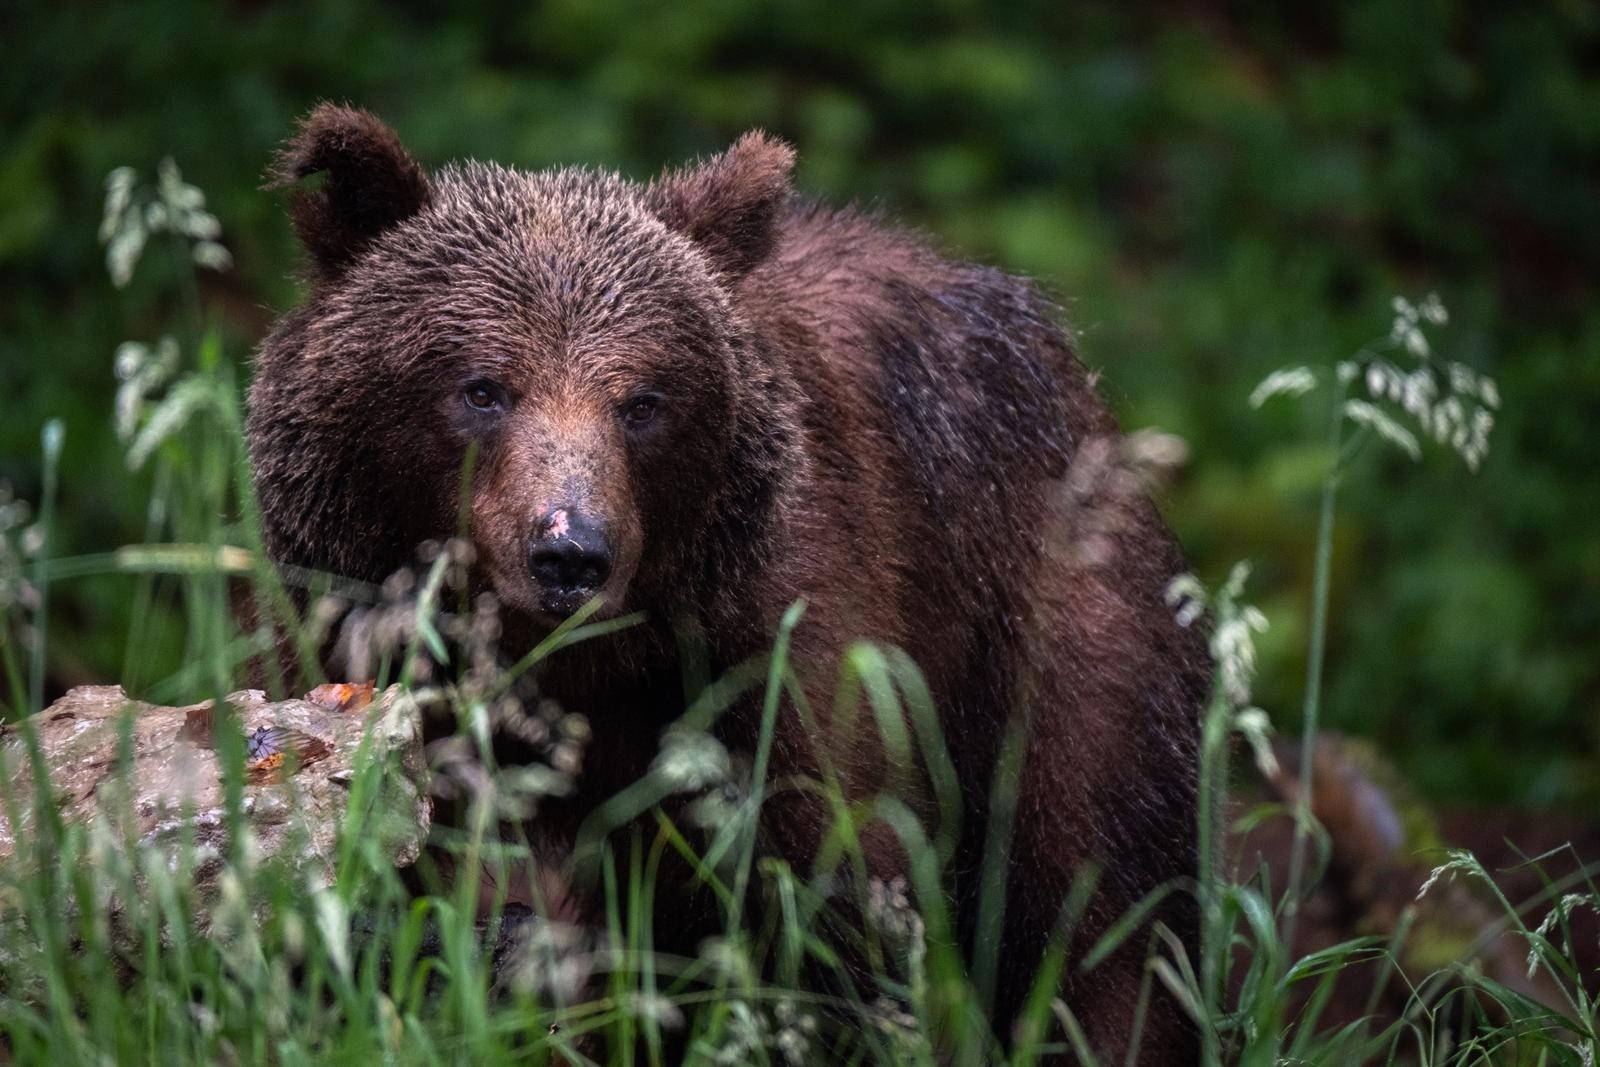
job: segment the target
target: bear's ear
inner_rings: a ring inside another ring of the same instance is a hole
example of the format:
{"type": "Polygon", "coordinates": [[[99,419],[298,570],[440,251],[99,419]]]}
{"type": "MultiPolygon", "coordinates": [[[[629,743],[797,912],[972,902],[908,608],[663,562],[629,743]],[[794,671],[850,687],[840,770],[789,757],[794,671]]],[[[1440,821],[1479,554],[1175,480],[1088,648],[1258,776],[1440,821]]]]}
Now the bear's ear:
{"type": "Polygon", "coordinates": [[[737,281],[772,251],[777,223],[791,196],[790,178],[795,152],[786,144],[757,130],[743,135],[727,152],[706,162],[678,172],[665,174],[646,189],[647,204],[669,227],[696,242],[727,281],[737,281]]]}
{"type": "Polygon", "coordinates": [[[430,199],[430,187],[423,169],[408,155],[395,132],[369,112],[324,102],[302,120],[298,132],[281,149],[268,173],[268,188],[284,187],[317,172],[327,172],[321,187],[294,193],[290,205],[295,229],[322,278],[337,276],[376,236],[419,211],[430,199]]]}

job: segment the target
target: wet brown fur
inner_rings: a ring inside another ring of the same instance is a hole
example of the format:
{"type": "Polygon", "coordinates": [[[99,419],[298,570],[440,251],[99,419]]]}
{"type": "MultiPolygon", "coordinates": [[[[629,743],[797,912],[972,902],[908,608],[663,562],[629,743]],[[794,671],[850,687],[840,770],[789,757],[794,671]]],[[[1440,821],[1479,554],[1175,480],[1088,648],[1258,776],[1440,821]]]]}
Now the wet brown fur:
{"type": "MultiPolygon", "coordinates": [[[[966,812],[953,882],[964,937],[972,933],[993,763],[1013,708],[1026,707],[1030,723],[1012,844],[997,1026],[1015,1014],[1071,880],[1091,862],[1104,873],[1074,943],[1078,952],[1151,888],[1193,875],[1197,713],[1208,674],[1199,638],[1177,627],[1161,595],[1182,561],[1149,502],[1123,500],[1109,551],[1089,561],[1061,548],[1074,523],[1055,503],[1081,443],[1118,432],[1050,306],[1027,282],[986,267],[944,259],[921,241],[861,213],[800,202],[789,193],[790,149],[750,133],[723,156],[644,186],[585,169],[529,174],[469,162],[426,177],[389,130],[366,113],[324,105],[308,118],[277,164],[282,181],[327,170],[322,188],[296,194],[295,223],[312,257],[312,293],[263,343],[250,396],[249,437],[269,549],[279,561],[374,581],[408,562],[417,542],[456,530],[461,466],[470,440],[480,447],[471,510],[483,575],[507,606],[508,652],[519,653],[546,631],[520,566],[532,518],[574,494],[607,519],[621,547],[610,608],[649,612],[649,624],[564,653],[541,680],[545,693],[594,719],[596,742],[570,820],[647,769],[660,729],[684,708],[676,634],[685,623],[702,634],[713,674],[770,648],[781,612],[797,598],[808,602],[793,648],[823,729],[811,735],[790,708],[780,717],[773,774],[814,773],[823,758],[839,761],[850,791],[867,796],[892,775],[879,744],[829,736],[828,709],[841,652],[857,637],[900,646],[925,670],[960,777],[966,812]],[[474,376],[508,382],[515,403],[491,428],[462,418],[461,386],[474,376]],[[619,429],[614,413],[641,384],[665,394],[664,422],[642,442],[619,429]]],[[[1063,990],[1095,1047],[1119,1063],[1140,983],[1146,934],[1134,946],[1063,990]]],[[[823,830],[819,808],[782,795],[763,822],[771,847],[803,865],[823,830]]],[[[1156,992],[1141,1062],[1192,1062],[1195,1037],[1174,1004],[1156,992]]],[[[905,863],[890,833],[869,838],[869,865],[888,876],[905,863]]],[[[1158,914],[1191,946],[1195,912],[1181,891],[1158,914]]],[[[726,725],[730,742],[750,743],[754,711],[737,707],[726,725]]]]}

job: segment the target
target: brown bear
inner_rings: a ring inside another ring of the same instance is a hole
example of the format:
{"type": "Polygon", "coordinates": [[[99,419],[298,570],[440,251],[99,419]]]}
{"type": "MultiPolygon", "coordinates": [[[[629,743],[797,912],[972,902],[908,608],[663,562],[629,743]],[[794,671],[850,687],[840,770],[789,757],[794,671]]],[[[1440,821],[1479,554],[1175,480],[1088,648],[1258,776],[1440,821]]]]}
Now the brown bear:
{"type": "MultiPolygon", "coordinates": [[[[858,638],[902,648],[924,671],[958,777],[965,817],[947,881],[960,937],[975,939],[992,793],[1013,802],[1006,899],[992,1019],[1007,1034],[1076,877],[1093,867],[1099,881],[1071,940],[1073,961],[1149,891],[1178,884],[1155,913],[1188,946],[1197,943],[1196,909],[1182,882],[1195,876],[1198,715],[1210,674],[1202,637],[1176,624],[1163,596],[1182,559],[1147,499],[1085,491],[1084,459],[1119,434],[1051,306],[1029,283],[992,268],[943,258],[925,242],[861,212],[810,203],[791,192],[792,150],[762,133],[746,134],[721,156],[644,184],[581,168],[530,173],[473,162],[426,173],[387,126],[366,112],[327,104],[310,113],[281,155],[274,176],[285,185],[321,171],[320,185],[294,194],[293,223],[310,257],[310,294],[262,343],[249,396],[248,436],[267,549],[279,563],[377,582],[411,560],[418,542],[452,535],[468,515],[478,583],[499,597],[508,652],[522,652],[596,594],[607,612],[644,612],[646,623],[563,651],[540,679],[541,693],[591,717],[595,741],[571,820],[647,771],[661,730],[685,710],[684,627],[698,634],[712,675],[769,650],[786,607],[807,603],[791,644],[812,718],[780,710],[770,777],[813,774],[831,762],[852,796],[925,777],[888,764],[883,743],[830,736],[829,710],[842,652],[858,638]],[[996,789],[993,774],[1009,723],[1026,724],[1020,771],[996,789]],[[1067,543],[1093,525],[1094,552],[1067,543]],[[476,473],[461,500],[468,451],[476,473]]],[[[1146,973],[1148,929],[1089,974],[1069,962],[1061,991],[1097,1052],[1121,1063],[1146,973]]],[[[764,845],[804,869],[826,827],[819,804],[773,800],[763,814],[764,845]]],[[[1143,1062],[1186,1062],[1196,1058],[1196,1030],[1157,981],[1144,1031],[1143,1062]]],[[[907,862],[893,832],[865,837],[869,869],[889,879],[907,862]]],[[[760,699],[724,718],[730,744],[753,744],[760,699]]]]}

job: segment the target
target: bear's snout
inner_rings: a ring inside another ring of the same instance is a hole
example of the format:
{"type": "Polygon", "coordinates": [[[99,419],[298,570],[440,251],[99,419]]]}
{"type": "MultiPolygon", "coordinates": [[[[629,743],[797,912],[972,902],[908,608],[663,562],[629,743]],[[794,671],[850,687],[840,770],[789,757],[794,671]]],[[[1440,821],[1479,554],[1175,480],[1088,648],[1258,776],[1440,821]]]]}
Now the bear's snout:
{"type": "Polygon", "coordinates": [[[539,520],[528,553],[528,571],[540,587],[540,607],[549,614],[561,617],[570,615],[604,585],[613,568],[613,552],[603,524],[595,518],[573,507],[557,507],[539,520]]]}

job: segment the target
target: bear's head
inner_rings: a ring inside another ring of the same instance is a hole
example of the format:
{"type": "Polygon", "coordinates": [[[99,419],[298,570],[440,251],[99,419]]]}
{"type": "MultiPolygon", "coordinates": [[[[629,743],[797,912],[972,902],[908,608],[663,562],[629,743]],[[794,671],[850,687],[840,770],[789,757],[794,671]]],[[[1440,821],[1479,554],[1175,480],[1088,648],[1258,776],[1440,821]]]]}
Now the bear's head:
{"type": "Polygon", "coordinates": [[[470,529],[480,579],[509,607],[548,626],[599,594],[607,612],[656,606],[722,567],[770,506],[792,417],[780,379],[743,322],[739,284],[773,249],[777,225],[790,199],[791,149],[757,132],[746,135],[720,157],[645,185],[578,168],[531,174],[473,162],[426,174],[381,121],[355,109],[324,104],[309,115],[279,157],[272,177],[284,185],[319,174],[320,184],[292,196],[293,223],[309,255],[311,294],[263,343],[250,396],[249,439],[268,550],[281,562],[376,582],[411,560],[417,543],[470,529]]]}

